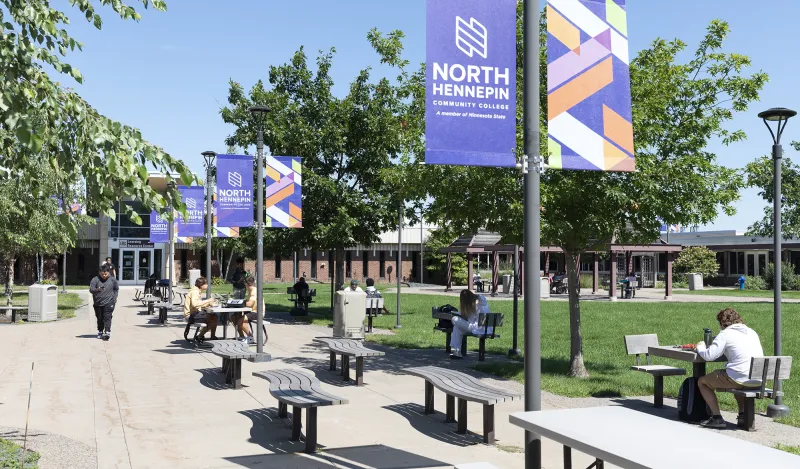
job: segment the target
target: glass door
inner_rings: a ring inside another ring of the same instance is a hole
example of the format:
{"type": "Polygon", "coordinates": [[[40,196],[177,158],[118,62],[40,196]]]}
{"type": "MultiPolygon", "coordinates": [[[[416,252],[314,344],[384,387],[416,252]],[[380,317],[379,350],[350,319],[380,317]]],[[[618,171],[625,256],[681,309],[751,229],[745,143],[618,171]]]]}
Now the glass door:
{"type": "Polygon", "coordinates": [[[121,276],[120,280],[127,282],[135,282],[136,268],[135,264],[136,260],[136,251],[132,250],[122,250],[122,255],[121,270],[120,274],[121,276]]]}
{"type": "Polygon", "coordinates": [[[757,263],[758,272],[755,274],[761,276],[765,275],[767,266],[767,253],[759,253],[758,256],[758,265],[757,263]]]}
{"type": "Polygon", "coordinates": [[[755,255],[751,253],[748,253],[746,257],[747,257],[747,275],[753,277],[751,276],[756,276],[755,265],[755,255]]]}
{"type": "Polygon", "coordinates": [[[138,269],[137,283],[142,284],[147,280],[153,271],[152,250],[138,250],[138,256],[137,271],[138,269]]]}

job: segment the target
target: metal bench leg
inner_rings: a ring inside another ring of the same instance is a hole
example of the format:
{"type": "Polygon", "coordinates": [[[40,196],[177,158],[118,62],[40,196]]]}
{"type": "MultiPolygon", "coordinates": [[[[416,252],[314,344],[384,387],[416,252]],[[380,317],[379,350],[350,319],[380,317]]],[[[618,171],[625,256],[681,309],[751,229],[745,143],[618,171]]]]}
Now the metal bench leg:
{"type": "Polygon", "coordinates": [[[343,382],[344,381],[349,381],[350,379],[350,357],[346,355],[342,355],[343,382]]]}
{"type": "Polygon", "coordinates": [[[480,338],[479,339],[479,356],[478,361],[485,361],[485,342],[486,338],[482,337],[480,338]]]}
{"type": "Polygon", "coordinates": [[[299,441],[301,433],[302,423],[302,409],[293,405],[292,420],[292,432],[291,441],[299,441]]]}
{"type": "Polygon", "coordinates": [[[305,452],[311,454],[316,453],[317,441],[317,407],[312,407],[307,409],[306,418],[306,447],[305,452]]]}
{"type": "Polygon", "coordinates": [[[238,389],[242,388],[241,379],[241,375],[242,359],[234,359],[231,364],[232,382],[234,389],[238,389]]]}
{"type": "Polygon", "coordinates": [[[755,398],[745,398],[744,403],[744,412],[745,422],[744,420],[745,427],[744,429],[748,431],[755,431],[755,398]]]}
{"type": "Polygon", "coordinates": [[[287,403],[279,402],[278,407],[278,417],[281,418],[286,418],[288,415],[288,407],[287,403]]]}
{"type": "Polygon", "coordinates": [[[446,422],[449,423],[456,422],[455,415],[455,397],[448,394],[446,397],[446,422]]]}
{"type": "Polygon", "coordinates": [[[664,381],[664,377],[660,375],[654,375],[654,408],[663,408],[664,381]]]}
{"type": "Polygon", "coordinates": [[[368,327],[367,332],[372,333],[373,329],[373,317],[372,315],[368,313],[368,327]]]}
{"type": "Polygon", "coordinates": [[[495,428],[494,409],[494,405],[483,405],[483,435],[485,444],[494,444],[495,440],[495,428]]]}
{"type": "Polygon", "coordinates": [[[358,386],[362,386],[363,384],[363,373],[364,357],[356,357],[356,385],[358,386]]]}
{"type": "Polygon", "coordinates": [[[450,345],[452,332],[451,331],[447,331],[446,334],[446,353],[451,353],[451,347],[450,345]]]}
{"type": "Polygon", "coordinates": [[[431,382],[425,381],[425,407],[424,414],[434,414],[434,403],[433,386],[431,382]]]}
{"type": "Polygon", "coordinates": [[[331,352],[329,353],[330,359],[330,363],[329,370],[332,371],[336,371],[337,367],[336,366],[336,356],[335,352],[331,352]]]}
{"type": "Polygon", "coordinates": [[[458,399],[458,414],[457,429],[457,433],[461,434],[465,434],[467,431],[467,401],[463,399],[458,399]]]}
{"type": "Polygon", "coordinates": [[[222,361],[222,365],[221,372],[223,373],[227,373],[229,366],[229,359],[223,357],[222,361]]]}
{"type": "Polygon", "coordinates": [[[563,459],[564,463],[563,465],[564,469],[572,469],[572,456],[571,447],[565,445],[564,447],[563,445],[563,459]]]}
{"type": "Polygon", "coordinates": [[[467,337],[465,334],[462,339],[461,348],[460,352],[461,352],[462,357],[466,358],[467,354],[467,337]]]}

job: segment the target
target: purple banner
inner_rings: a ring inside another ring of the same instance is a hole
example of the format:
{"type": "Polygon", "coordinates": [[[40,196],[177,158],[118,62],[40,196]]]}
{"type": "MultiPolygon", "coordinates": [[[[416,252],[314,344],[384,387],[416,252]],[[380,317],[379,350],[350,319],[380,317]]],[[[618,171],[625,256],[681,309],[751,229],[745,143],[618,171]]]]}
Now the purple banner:
{"type": "Polygon", "coordinates": [[[150,242],[155,243],[166,243],[169,241],[168,222],[155,210],[151,212],[150,219],[150,242]]]}
{"type": "Polygon", "coordinates": [[[193,237],[205,235],[205,226],[204,222],[205,214],[205,209],[204,187],[200,186],[179,186],[178,188],[182,196],[182,200],[186,206],[187,219],[185,221],[182,215],[178,215],[177,220],[177,237],[193,237]]]}
{"type": "Polygon", "coordinates": [[[249,227],[253,226],[254,207],[253,202],[253,157],[241,155],[217,155],[216,199],[215,204],[217,219],[217,227],[249,227]]]}
{"type": "Polygon", "coordinates": [[[427,0],[426,143],[426,163],[473,166],[514,167],[516,163],[513,151],[516,145],[516,0],[427,0]]]}

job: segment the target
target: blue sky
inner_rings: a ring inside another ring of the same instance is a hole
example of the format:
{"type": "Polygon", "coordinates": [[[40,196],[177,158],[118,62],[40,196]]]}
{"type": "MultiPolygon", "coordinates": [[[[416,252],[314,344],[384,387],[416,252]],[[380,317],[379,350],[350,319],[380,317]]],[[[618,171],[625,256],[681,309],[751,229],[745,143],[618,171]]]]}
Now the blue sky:
{"type": "MultiPolygon", "coordinates": [[[[333,71],[337,93],[345,93],[350,80],[365,66],[380,68],[365,36],[373,26],[384,32],[399,28],[406,33],[406,57],[414,63],[423,63],[425,56],[425,0],[293,0],[167,0],[167,13],[144,11],[141,23],[122,22],[109,10],[104,14],[104,31],[96,31],[74,13],[71,34],[84,43],[84,51],[72,54],[68,60],[85,75],[84,85],[70,84],[101,113],[142,130],[146,138],[187,163],[198,173],[204,172],[200,152],[207,150],[225,152],[224,138],[233,130],[220,119],[219,110],[226,102],[229,78],[249,88],[259,79],[266,79],[269,66],[285,63],[302,44],[313,57],[319,49],[337,48],[333,71]]],[[[750,0],[628,0],[629,28],[632,55],[649,45],[656,37],[683,39],[691,50],[702,37],[709,22],[716,17],[730,22],[732,32],[724,49],[752,57],[754,71],[765,70],[771,77],[758,102],[746,113],[737,115],[729,128],[742,128],[748,135],[748,140],[730,147],[712,146],[723,164],[736,168],[771,150],[771,138],[756,114],[766,108],[780,106],[800,109],[800,98],[792,84],[800,69],[793,57],[791,40],[800,12],[800,0],[771,0],[766,8],[750,0]]],[[[738,214],[732,217],[721,216],[709,229],[743,229],[763,215],[764,204],[754,190],[746,190],[737,206],[738,214]]],[[[800,118],[789,124],[783,140],[800,140],[800,118]]],[[[795,152],[785,145],[785,157],[796,157],[795,152]]]]}

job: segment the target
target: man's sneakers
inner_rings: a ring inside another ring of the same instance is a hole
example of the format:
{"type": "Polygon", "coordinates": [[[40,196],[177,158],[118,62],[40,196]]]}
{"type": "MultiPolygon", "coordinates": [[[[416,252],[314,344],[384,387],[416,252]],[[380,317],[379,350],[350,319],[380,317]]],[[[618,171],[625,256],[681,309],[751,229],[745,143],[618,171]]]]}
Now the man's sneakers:
{"type": "Polygon", "coordinates": [[[102,336],[102,340],[107,341],[110,339],[110,331],[106,331],[102,336]]]}
{"type": "Polygon", "coordinates": [[[101,339],[103,338],[103,334],[102,332],[98,332],[97,335],[97,339],[101,339]]]}
{"type": "Polygon", "coordinates": [[[460,351],[454,349],[453,351],[454,352],[450,354],[450,359],[453,360],[462,359],[463,357],[460,352],[460,351]]]}
{"type": "Polygon", "coordinates": [[[727,427],[725,420],[719,415],[715,415],[717,416],[712,416],[708,419],[700,423],[701,426],[709,428],[714,428],[723,429],[727,427]]]}

